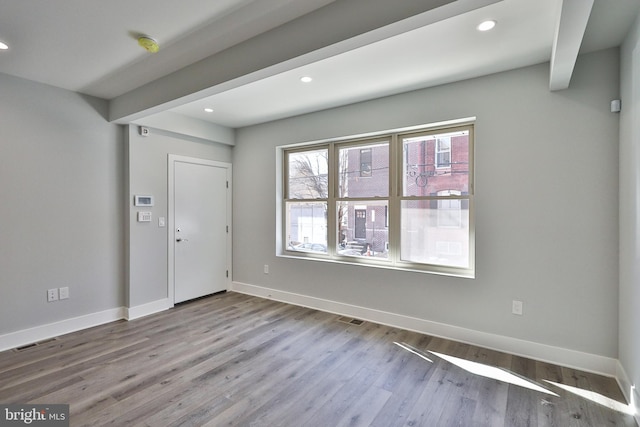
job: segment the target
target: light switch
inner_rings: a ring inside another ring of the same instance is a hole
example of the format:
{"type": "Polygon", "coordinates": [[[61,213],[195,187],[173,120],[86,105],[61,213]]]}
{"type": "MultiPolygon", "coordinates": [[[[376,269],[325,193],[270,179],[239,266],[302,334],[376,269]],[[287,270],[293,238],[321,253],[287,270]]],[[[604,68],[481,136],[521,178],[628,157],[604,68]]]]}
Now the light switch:
{"type": "Polygon", "coordinates": [[[158,226],[161,227],[165,227],[165,217],[159,217],[158,220],[158,226]]]}

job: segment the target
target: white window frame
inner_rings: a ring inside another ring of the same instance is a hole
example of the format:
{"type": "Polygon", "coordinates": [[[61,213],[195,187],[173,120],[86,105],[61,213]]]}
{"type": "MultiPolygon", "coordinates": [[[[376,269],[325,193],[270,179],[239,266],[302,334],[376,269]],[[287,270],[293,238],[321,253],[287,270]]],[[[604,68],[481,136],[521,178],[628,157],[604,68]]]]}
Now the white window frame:
{"type": "Polygon", "coordinates": [[[277,147],[280,185],[277,193],[279,198],[276,254],[280,256],[368,266],[382,268],[421,272],[460,277],[471,278],[475,277],[475,231],[474,194],[474,117],[450,122],[395,130],[372,134],[277,147]],[[452,132],[461,129],[469,130],[468,156],[469,160],[468,178],[469,192],[458,196],[455,191],[446,196],[433,196],[432,200],[464,200],[469,212],[469,233],[468,237],[469,251],[469,264],[467,268],[444,265],[402,261],[400,257],[400,201],[409,199],[402,196],[404,175],[403,166],[402,137],[422,132],[437,134],[452,132]],[[388,259],[381,259],[370,257],[346,256],[339,254],[339,229],[337,209],[338,198],[338,151],[340,147],[363,145],[388,137],[390,141],[389,164],[389,196],[378,199],[388,203],[388,244],[388,259]],[[312,150],[327,147],[329,160],[329,170],[327,228],[327,253],[310,253],[288,250],[286,246],[287,222],[286,203],[296,200],[287,199],[287,152],[312,150]]]}

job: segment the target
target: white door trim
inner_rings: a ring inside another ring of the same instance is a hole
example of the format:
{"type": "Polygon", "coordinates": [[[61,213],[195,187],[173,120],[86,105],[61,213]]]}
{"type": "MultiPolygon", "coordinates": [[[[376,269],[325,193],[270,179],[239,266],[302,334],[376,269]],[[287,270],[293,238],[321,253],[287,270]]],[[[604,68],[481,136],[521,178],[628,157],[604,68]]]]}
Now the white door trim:
{"type": "Polygon", "coordinates": [[[227,176],[228,188],[226,201],[227,213],[226,211],[228,229],[226,241],[227,249],[227,258],[226,263],[228,274],[226,281],[226,289],[229,290],[232,282],[232,208],[232,188],[231,183],[232,171],[232,167],[231,163],[210,160],[178,155],[172,154],[168,154],[168,219],[167,224],[168,228],[167,232],[168,242],[168,270],[167,297],[171,308],[175,303],[175,238],[175,175],[174,177],[175,170],[174,166],[176,162],[182,162],[219,167],[227,170],[227,176]]]}

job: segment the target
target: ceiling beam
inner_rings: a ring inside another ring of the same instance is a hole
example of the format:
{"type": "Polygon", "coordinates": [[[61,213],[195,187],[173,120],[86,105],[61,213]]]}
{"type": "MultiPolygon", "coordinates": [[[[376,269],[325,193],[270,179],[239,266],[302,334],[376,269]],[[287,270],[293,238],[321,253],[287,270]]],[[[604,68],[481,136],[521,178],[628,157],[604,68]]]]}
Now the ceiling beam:
{"type": "Polygon", "coordinates": [[[336,0],[328,5],[177,71],[110,100],[110,122],[125,123],[246,84],[366,45],[503,0],[403,0],[403,7],[387,0],[336,0]]]}
{"type": "Polygon", "coordinates": [[[562,5],[554,40],[551,59],[550,76],[550,91],[562,90],[569,87],[570,81],[594,2],[594,0],[562,0],[562,5]]]}

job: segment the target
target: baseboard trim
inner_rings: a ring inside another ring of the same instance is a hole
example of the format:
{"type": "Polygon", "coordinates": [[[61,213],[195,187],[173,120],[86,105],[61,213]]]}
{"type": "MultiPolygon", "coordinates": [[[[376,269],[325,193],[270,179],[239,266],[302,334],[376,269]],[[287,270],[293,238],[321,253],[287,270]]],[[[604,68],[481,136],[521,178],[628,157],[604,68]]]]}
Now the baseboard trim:
{"type": "Polygon", "coordinates": [[[612,377],[616,377],[618,363],[617,359],[561,348],[514,338],[464,328],[417,318],[324,299],[237,282],[233,282],[230,291],[271,299],[283,302],[361,319],[465,343],[483,347],[554,364],[612,377]]]}
{"type": "Polygon", "coordinates": [[[6,334],[0,336],[0,351],[10,350],[11,349],[77,331],[119,320],[124,319],[124,308],[120,307],[86,315],[76,317],[48,324],[6,334]]]}
{"type": "Polygon", "coordinates": [[[640,395],[627,374],[622,364],[618,361],[616,365],[616,379],[618,382],[619,386],[623,393],[625,398],[631,407],[635,416],[636,425],[640,426],[640,395]]]}
{"type": "Polygon", "coordinates": [[[163,299],[133,307],[121,307],[76,317],[44,325],[9,333],[4,335],[0,335],[0,351],[8,350],[45,340],[58,336],[70,333],[111,322],[124,319],[129,321],[172,308],[174,304],[168,299],[163,299]]]}
{"type": "Polygon", "coordinates": [[[173,303],[167,298],[155,301],[141,305],[128,308],[125,308],[125,314],[124,318],[129,321],[142,317],[166,310],[173,307],[173,303]]]}

